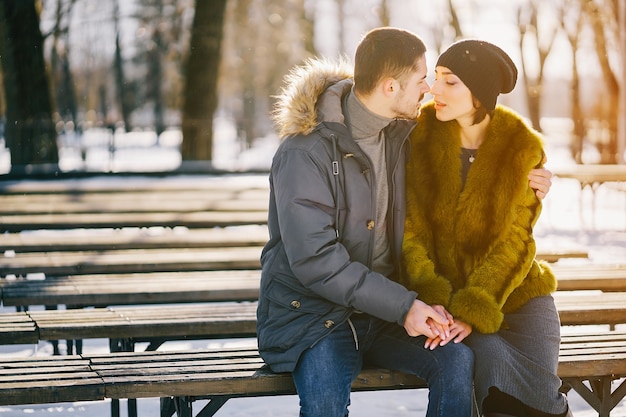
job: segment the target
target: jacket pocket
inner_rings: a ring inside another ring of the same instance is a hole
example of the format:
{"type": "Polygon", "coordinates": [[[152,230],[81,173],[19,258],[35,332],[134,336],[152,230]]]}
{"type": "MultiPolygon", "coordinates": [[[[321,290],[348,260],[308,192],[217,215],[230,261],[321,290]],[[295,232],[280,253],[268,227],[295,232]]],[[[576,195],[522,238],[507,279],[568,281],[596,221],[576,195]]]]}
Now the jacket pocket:
{"type": "Polygon", "coordinates": [[[301,344],[305,346],[311,345],[325,334],[333,329],[342,315],[335,305],[319,297],[315,297],[297,290],[276,279],[266,287],[266,319],[259,340],[263,348],[278,351],[287,351],[292,347],[301,344]]]}

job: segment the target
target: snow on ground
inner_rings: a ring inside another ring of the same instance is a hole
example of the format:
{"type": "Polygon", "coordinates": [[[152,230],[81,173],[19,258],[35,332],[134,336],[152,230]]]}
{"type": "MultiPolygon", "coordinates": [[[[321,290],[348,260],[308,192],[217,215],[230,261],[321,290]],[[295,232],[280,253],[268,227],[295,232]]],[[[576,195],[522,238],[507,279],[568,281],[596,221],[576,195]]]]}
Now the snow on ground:
{"type": "MultiPolygon", "coordinates": [[[[606,186],[599,187],[595,194],[589,189],[581,191],[577,181],[555,178],[536,229],[537,250],[587,250],[590,259],[563,260],[559,262],[582,263],[626,263],[626,192],[606,186]]],[[[170,130],[157,141],[155,135],[147,131],[124,135],[117,133],[114,139],[115,152],[110,152],[109,145],[112,139],[107,131],[94,131],[85,139],[91,147],[82,161],[76,138],[65,138],[62,163],[63,169],[83,168],[86,163],[93,169],[130,171],[174,169],[180,164],[180,134],[170,130]]],[[[403,391],[370,392],[353,393],[351,415],[360,417],[423,416],[427,402],[427,390],[409,390],[403,391]]],[[[215,123],[221,134],[216,135],[215,154],[215,168],[239,170],[268,168],[277,143],[275,138],[270,137],[257,140],[254,147],[245,151],[233,140],[234,132],[223,120],[215,123]]],[[[110,417],[110,401],[0,407],[0,417],[86,416],[91,417],[110,417]]],[[[216,415],[223,417],[271,416],[276,417],[297,415],[298,403],[296,396],[230,400],[216,415]]],[[[564,136],[554,131],[547,134],[548,169],[571,164],[564,136]]],[[[52,355],[51,345],[42,342],[35,346],[27,345],[0,346],[0,355],[22,356],[27,355],[52,355]]],[[[168,342],[161,349],[176,350],[254,342],[249,339],[232,340],[168,342]]],[[[576,393],[569,393],[570,403],[576,417],[598,416],[576,393]]],[[[138,403],[139,417],[159,415],[159,399],[140,399],[138,403]]],[[[109,346],[106,339],[84,341],[84,353],[106,352],[109,346]]],[[[622,401],[610,414],[614,417],[626,417],[626,401],[622,401]]],[[[0,172],[7,172],[6,152],[0,152],[0,172]]],[[[193,405],[196,412],[204,405],[201,401],[193,405]]],[[[126,415],[125,402],[122,402],[122,416],[126,415]]],[[[256,176],[255,181],[266,182],[265,178],[256,176]]],[[[112,180],[99,177],[91,182],[112,180]]],[[[0,311],[13,311],[1,306],[0,311]]]]}

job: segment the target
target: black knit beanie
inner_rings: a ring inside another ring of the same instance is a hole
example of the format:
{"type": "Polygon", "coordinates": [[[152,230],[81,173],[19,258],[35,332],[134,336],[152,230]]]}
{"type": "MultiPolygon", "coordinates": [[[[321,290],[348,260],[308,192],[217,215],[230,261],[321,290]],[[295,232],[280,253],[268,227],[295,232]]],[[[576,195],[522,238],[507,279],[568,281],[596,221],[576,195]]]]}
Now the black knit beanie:
{"type": "Polygon", "coordinates": [[[438,59],[437,66],[442,66],[449,69],[458,76],[485,108],[491,110],[495,108],[497,96],[501,93],[508,93],[513,90],[517,79],[517,69],[513,61],[502,49],[488,42],[476,40],[462,40],[451,45],[438,59]]]}

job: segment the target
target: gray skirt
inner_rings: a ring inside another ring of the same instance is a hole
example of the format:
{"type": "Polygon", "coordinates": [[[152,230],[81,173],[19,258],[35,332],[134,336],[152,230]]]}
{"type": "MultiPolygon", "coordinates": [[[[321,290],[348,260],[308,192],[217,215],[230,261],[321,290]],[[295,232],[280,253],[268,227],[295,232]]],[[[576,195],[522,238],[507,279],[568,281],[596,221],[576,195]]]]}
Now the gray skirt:
{"type": "Polygon", "coordinates": [[[487,397],[490,386],[495,388],[516,398],[528,406],[548,414],[560,414],[566,410],[567,404],[565,397],[559,393],[561,382],[557,374],[560,334],[560,320],[552,296],[543,296],[532,299],[515,312],[505,315],[506,328],[492,334],[472,333],[464,342],[473,350],[475,357],[475,375],[474,379],[477,404],[482,415],[483,400],[487,397]]]}

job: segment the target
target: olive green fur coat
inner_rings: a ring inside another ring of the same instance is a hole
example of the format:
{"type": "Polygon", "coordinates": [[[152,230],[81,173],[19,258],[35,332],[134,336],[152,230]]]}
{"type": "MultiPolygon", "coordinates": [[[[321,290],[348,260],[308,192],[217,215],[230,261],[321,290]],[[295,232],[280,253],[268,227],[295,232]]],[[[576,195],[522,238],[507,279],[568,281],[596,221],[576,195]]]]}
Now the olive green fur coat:
{"type": "Polygon", "coordinates": [[[418,298],[429,304],[442,304],[457,318],[471,324],[474,330],[483,333],[496,333],[503,325],[504,314],[514,311],[534,297],[551,294],[556,288],[556,280],[548,265],[535,259],[536,247],[533,235],[533,228],[541,211],[541,203],[529,185],[527,175],[532,168],[541,167],[544,154],[542,140],[517,114],[501,105],[497,107],[462,190],[459,127],[457,121],[441,122],[436,119],[433,104],[428,102],[422,109],[418,124],[411,137],[411,155],[407,168],[407,216],[403,247],[404,285],[418,292],[418,298]]]}

